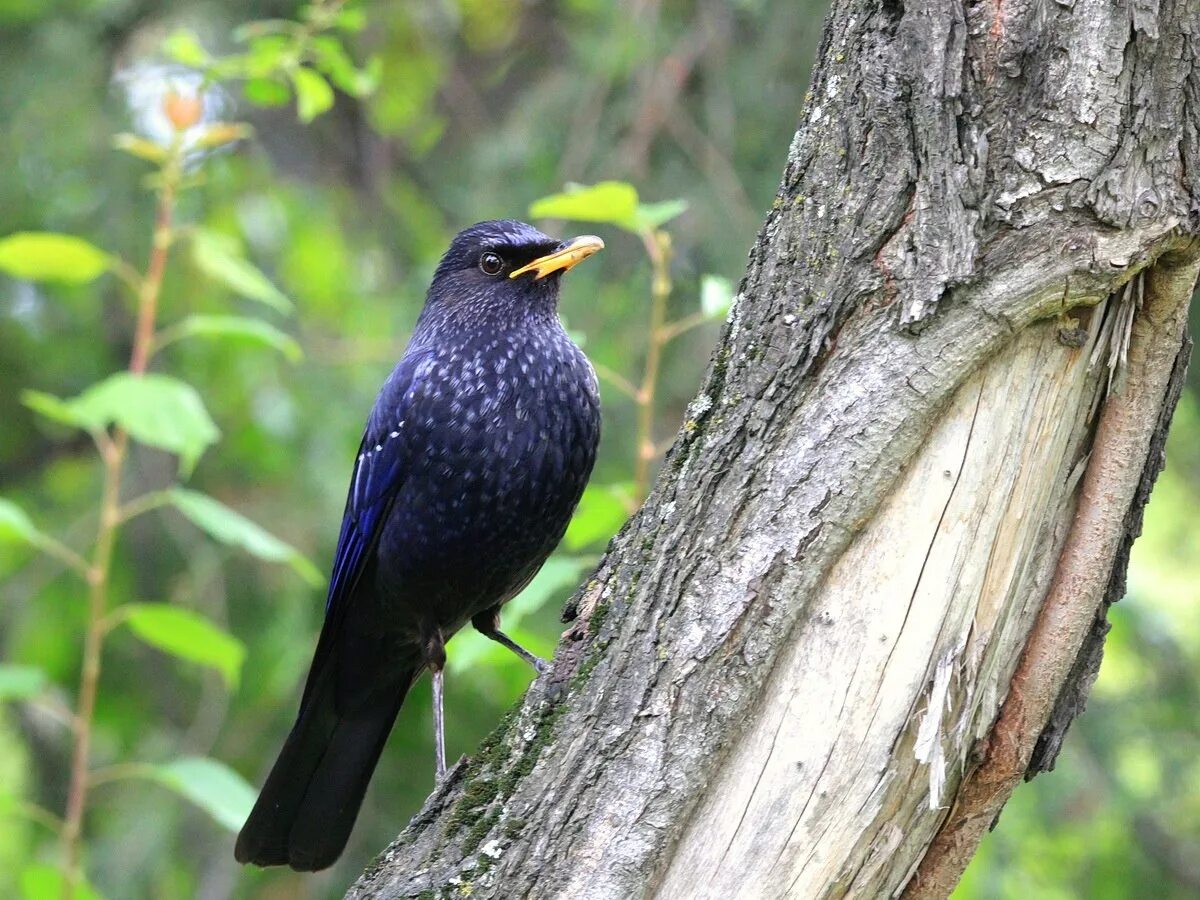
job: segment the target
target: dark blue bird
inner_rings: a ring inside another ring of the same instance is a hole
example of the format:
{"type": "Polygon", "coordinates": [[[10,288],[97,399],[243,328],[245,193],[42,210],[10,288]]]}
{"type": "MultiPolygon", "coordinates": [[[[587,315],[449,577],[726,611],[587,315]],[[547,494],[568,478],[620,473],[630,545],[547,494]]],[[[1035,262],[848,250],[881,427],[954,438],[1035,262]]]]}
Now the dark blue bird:
{"type": "Polygon", "coordinates": [[[543,663],[498,630],[501,606],[527,584],[559,542],[592,470],[600,429],[598,389],[592,366],[564,330],[556,313],[562,274],[604,245],[592,235],[561,243],[522,222],[507,220],[479,223],[459,233],[439,264],[408,348],[378,394],[357,454],[330,581],[325,618],[295,724],[236,843],[239,862],[314,871],[332,865],[344,848],[378,758],[407,692],[424,668],[432,670],[438,779],[445,771],[442,725],[442,678],[446,641],[468,622],[542,670],[543,663]]]}

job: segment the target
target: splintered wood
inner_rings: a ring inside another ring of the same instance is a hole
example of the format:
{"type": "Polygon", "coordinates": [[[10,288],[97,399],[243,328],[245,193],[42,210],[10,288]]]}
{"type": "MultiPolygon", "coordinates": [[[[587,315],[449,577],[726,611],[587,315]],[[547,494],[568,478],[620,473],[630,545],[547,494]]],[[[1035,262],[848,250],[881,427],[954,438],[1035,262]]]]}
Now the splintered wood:
{"type": "Polygon", "coordinates": [[[993,721],[1071,521],[1078,478],[1086,464],[1086,440],[1103,386],[1103,366],[1089,365],[1104,310],[1097,308],[1086,345],[1074,350],[1060,344],[1053,321],[1027,329],[962,387],[881,510],[844,554],[809,607],[761,695],[759,707],[690,821],[656,897],[756,897],[878,896],[903,883],[906,872],[893,871],[902,844],[926,845],[976,743],[993,721]]]}

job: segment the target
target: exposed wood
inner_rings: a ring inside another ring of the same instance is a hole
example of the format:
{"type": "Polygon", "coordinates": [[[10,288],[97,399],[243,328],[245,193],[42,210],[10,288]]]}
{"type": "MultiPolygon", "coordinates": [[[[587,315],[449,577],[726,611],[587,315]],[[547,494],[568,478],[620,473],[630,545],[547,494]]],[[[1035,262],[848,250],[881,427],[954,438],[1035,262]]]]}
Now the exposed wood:
{"type": "Polygon", "coordinates": [[[1189,35],[1200,33],[1200,4],[1178,0],[1124,7],[1101,0],[1046,4],[843,2],[833,8],[801,127],[711,367],[654,490],[570,608],[578,615],[547,673],[471,761],[462,764],[350,894],[356,897],[458,896],[599,898],[705,896],[879,897],[899,893],[925,857],[919,889],[943,897],[986,826],[1015,783],[1084,645],[1119,558],[1182,342],[1180,297],[1195,276],[1197,139],[1195,58],[1189,35]],[[1019,747],[992,792],[973,800],[1004,703],[1022,706],[1019,747]],[[1113,395],[1106,392],[1108,351],[1134,322],[1132,343],[1113,395]],[[1145,309],[1131,316],[1143,271],[1145,309]],[[1117,446],[1140,448],[1117,465],[1117,446]]]}
{"type": "Polygon", "coordinates": [[[1069,521],[1095,397],[1103,391],[1102,368],[1089,366],[1093,340],[1079,350],[1062,346],[1053,321],[1030,327],[961,387],[890,498],[835,565],[768,681],[751,726],[730,749],[730,760],[690,821],[657,897],[731,897],[746,885],[758,885],[766,897],[813,897],[835,882],[854,896],[876,896],[898,876],[885,870],[912,857],[894,853],[902,842],[923,846],[938,823],[940,809],[965,760],[960,755],[987,731],[1011,677],[1011,666],[1052,573],[1063,537],[1061,529],[1029,527],[1027,523],[1069,521]],[[863,841],[864,818],[870,819],[871,847],[866,856],[846,851],[863,841]],[[695,872],[707,872],[701,888],[694,886],[695,872]],[[713,845],[723,849],[713,867],[713,845]]]}
{"type": "Polygon", "coordinates": [[[963,872],[981,838],[1027,770],[1036,745],[1106,597],[1116,557],[1127,535],[1126,520],[1147,466],[1152,436],[1156,435],[1163,410],[1174,403],[1168,396],[1181,347],[1185,346],[1188,307],[1199,267],[1195,255],[1167,254],[1145,274],[1144,305],[1131,324],[1132,331],[1123,383],[1104,403],[1071,529],[1054,569],[1055,574],[1008,690],[1008,695],[980,753],[981,759],[964,779],[948,818],[905,892],[906,898],[939,898],[948,895],[963,872]]]}

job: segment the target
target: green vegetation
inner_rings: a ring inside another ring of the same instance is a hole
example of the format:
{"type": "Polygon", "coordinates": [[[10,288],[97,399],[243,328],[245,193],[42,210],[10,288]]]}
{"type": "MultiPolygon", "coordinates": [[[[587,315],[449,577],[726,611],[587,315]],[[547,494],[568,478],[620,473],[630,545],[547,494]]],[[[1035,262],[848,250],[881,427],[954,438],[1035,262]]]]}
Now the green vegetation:
{"type": "MultiPolygon", "coordinates": [[[[0,112],[7,154],[0,172],[0,694],[0,897],[60,897],[64,875],[79,879],[75,897],[336,896],[407,821],[433,785],[429,691],[419,684],[402,714],[343,862],[322,876],[240,870],[232,860],[232,836],[287,730],[322,613],[323,587],[363,419],[406,339],[438,255],[456,230],[482,218],[521,216],[560,236],[596,229],[609,249],[567,281],[562,313],[601,373],[606,420],[599,469],[559,553],[505,613],[505,630],[546,656],[562,628],[556,614],[650,484],[657,461],[682,424],[697,443],[717,411],[692,403],[752,238],[772,201],[819,34],[824,5],[754,0],[732,4],[442,2],[438,4],[72,2],[0,2],[0,112]]],[[[1171,464],[1156,494],[1091,708],[1072,733],[1057,772],[1020,790],[958,893],[962,898],[1194,896],[1185,860],[1200,858],[1200,740],[1194,714],[1200,706],[1200,524],[1200,408],[1193,378],[1170,442],[1171,464]]],[[[534,748],[511,760],[503,715],[531,679],[521,660],[472,633],[450,643],[447,737],[452,760],[496,732],[469,768],[471,799],[457,824],[481,842],[489,830],[510,841],[525,823],[501,817],[498,804],[554,732],[553,708],[538,721],[534,748]]],[[[589,626],[600,631],[608,606],[600,603],[589,626]]],[[[720,367],[707,391],[719,401],[720,367]]]]}

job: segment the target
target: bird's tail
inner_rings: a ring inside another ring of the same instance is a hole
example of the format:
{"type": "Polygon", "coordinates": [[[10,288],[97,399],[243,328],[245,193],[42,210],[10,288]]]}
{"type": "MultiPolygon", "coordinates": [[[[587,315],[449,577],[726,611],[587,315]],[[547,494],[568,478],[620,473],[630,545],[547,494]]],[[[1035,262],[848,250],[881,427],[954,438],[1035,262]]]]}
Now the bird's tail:
{"type": "Polygon", "coordinates": [[[347,842],[378,759],[408,689],[422,667],[415,665],[388,681],[391,689],[373,690],[370,699],[345,710],[338,707],[336,682],[329,667],[310,684],[300,713],[237,840],[234,853],[238,862],[263,866],[288,865],[297,871],[316,871],[330,866],[341,854],[347,842]]]}

